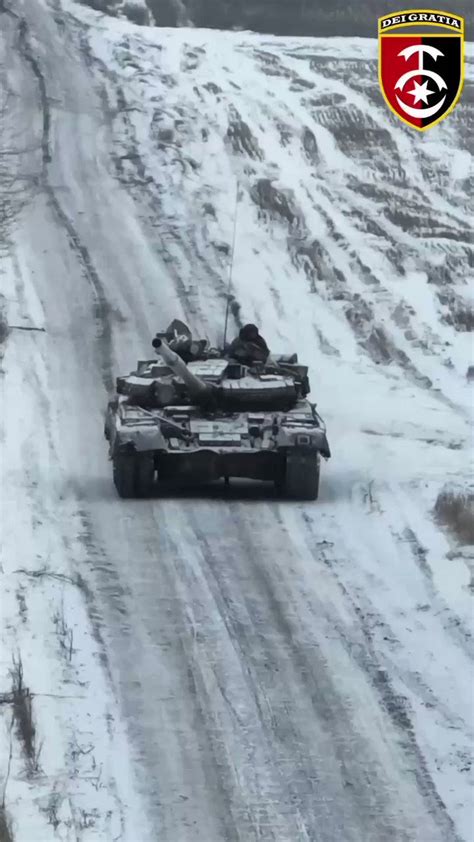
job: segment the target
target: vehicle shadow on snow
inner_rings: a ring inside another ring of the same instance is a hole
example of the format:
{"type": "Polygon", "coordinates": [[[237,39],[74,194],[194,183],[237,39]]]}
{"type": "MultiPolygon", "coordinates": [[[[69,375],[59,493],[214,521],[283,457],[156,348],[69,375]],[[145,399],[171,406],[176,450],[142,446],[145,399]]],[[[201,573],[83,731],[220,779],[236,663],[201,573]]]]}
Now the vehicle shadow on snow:
{"type": "Polygon", "coordinates": [[[181,485],[170,483],[156,483],[151,496],[143,499],[121,499],[118,495],[111,478],[105,476],[92,478],[88,486],[87,496],[89,501],[120,501],[125,504],[142,505],[153,500],[213,500],[222,502],[233,501],[239,501],[286,502],[284,497],[279,495],[272,482],[264,482],[234,479],[227,485],[222,481],[201,484],[181,485]]]}
{"type": "Polygon", "coordinates": [[[264,482],[241,479],[234,479],[227,485],[222,481],[181,486],[173,483],[156,484],[150,497],[142,499],[120,499],[111,479],[96,477],[88,486],[88,501],[120,501],[125,504],[143,505],[147,502],[154,501],[203,500],[221,502],[257,502],[276,503],[288,505],[304,505],[309,506],[325,504],[349,495],[342,489],[337,477],[332,477],[322,482],[319,494],[319,499],[314,502],[310,501],[292,500],[279,493],[271,482],[264,482]]]}
{"type": "Polygon", "coordinates": [[[151,499],[160,500],[192,500],[197,499],[223,501],[278,501],[283,499],[277,492],[273,484],[268,482],[253,482],[249,480],[237,480],[231,480],[227,486],[223,481],[182,486],[170,483],[157,484],[151,499]]]}

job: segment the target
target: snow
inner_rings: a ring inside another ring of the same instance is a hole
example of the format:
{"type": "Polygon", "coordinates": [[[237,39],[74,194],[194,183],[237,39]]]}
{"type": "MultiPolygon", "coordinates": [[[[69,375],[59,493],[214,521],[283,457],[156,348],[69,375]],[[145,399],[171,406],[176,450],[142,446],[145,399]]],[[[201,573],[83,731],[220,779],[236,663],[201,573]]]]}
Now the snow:
{"type": "MultiPolygon", "coordinates": [[[[1,256],[0,293],[9,324],[42,329],[11,332],[3,343],[2,373],[1,692],[10,692],[12,659],[21,653],[25,684],[32,692],[39,758],[28,763],[17,731],[10,732],[12,706],[2,703],[1,758],[13,751],[5,804],[17,840],[113,840],[174,842],[295,839],[440,840],[472,840],[472,556],[434,517],[435,500],[446,485],[469,489],[473,397],[465,376],[473,354],[470,336],[452,325],[453,301],[467,302],[472,209],[465,183],[473,163],[467,144],[467,103],[423,137],[396,121],[377,92],[375,41],[364,39],[283,39],[246,33],[140,28],[68,1],[31,0],[14,9],[28,20],[27,44],[37,58],[47,97],[38,103],[38,73],[17,47],[15,17],[4,15],[2,79],[12,95],[7,102],[4,141],[25,187],[1,256]],[[240,187],[231,290],[242,320],[258,322],[274,352],[294,352],[309,365],[314,397],[327,424],[333,459],[324,467],[320,501],[310,506],[280,502],[251,487],[143,501],[119,502],[114,493],[103,433],[103,410],[114,378],[148,356],[149,339],[176,315],[216,343],[222,334],[237,183],[240,187]]],[[[473,45],[467,45],[469,83],[473,45]]]]}
{"type": "MultiPolygon", "coordinates": [[[[3,783],[15,842],[50,842],[53,826],[60,840],[99,840],[134,837],[140,822],[139,802],[133,803],[133,775],[126,736],[106,669],[100,629],[93,616],[94,600],[81,571],[85,563],[87,536],[70,480],[61,468],[54,442],[56,432],[46,396],[51,393],[44,353],[46,335],[11,331],[3,358],[1,436],[9,445],[2,450],[1,563],[2,584],[0,686],[3,694],[10,693],[19,662],[22,666],[24,687],[32,694],[33,722],[36,732],[32,753],[25,756],[20,728],[12,724],[10,708],[2,706],[1,757],[6,760],[12,746],[12,761],[8,778],[3,783]]],[[[3,260],[2,293],[7,301],[10,324],[43,326],[46,318],[34,287],[26,282],[20,293],[15,283],[19,269],[3,260]]]]}

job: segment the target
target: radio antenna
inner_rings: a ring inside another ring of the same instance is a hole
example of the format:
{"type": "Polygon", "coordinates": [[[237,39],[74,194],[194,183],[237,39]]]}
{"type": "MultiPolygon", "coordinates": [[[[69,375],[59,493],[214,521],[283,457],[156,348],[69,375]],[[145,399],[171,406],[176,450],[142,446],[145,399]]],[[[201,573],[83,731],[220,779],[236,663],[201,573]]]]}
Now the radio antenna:
{"type": "Polygon", "coordinates": [[[225,348],[227,332],[230,301],[230,292],[232,281],[235,250],[237,226],[238,208],[240,184],[237,180],[236,187],[235,208],[232,245],[227,292],[227,299],[225,315],[224,335],[223,342],[223,348],[225,348]]]}

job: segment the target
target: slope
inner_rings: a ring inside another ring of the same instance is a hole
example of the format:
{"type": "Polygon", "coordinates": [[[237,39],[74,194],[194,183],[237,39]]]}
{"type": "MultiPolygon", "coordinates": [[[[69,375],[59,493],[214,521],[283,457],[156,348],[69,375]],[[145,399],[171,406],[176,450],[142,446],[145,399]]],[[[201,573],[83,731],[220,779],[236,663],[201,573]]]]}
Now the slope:
{"type": "MultiPolygon", "coordinates": [[[[138,838],[172,840],[427,840],[470,838],[468,758],[472,727],[469,674],[472,664],[468,554],[457,549],[432,516],[435,502],[447,479],[465,491],[469,428],[467,258],[470,250],[467,127],[469,100],[429,137],[416,139],[387,113],[377,93],[374,43],[355,40],[306,41],[209,32],[136,29],[67,3],[34,1],[14,10],[6,63],[20,96],[6,106],[15,122],[22,113],[28,141],[19,165],[22,176],[34,174],[33,187],[10,227],[8,253],[17,290],[28,290],[23,318],[45,326],[46,334],[14,338],[31,344],[22,358],[8,336],[4,363],[6,384],[32,365],[38,416],[55,452],[53,483],[45,475],[44,454],[9,415],[4,435],[20,443],[19,466],[36,465],[36,477],[7,466],[8,488],[18,512],[31,507],[26,487],[36,482],[42,493],[42,517],[51,533],[72,542],[81,523],[81,553],[70,553],[71,575],[80,572],[88,587],[89,622],[98,629],[109,676],[108,696],[119,708],[128,733],[123,752],[135,766],[148,817],[138,838]],[[314,394],[328,423],[334,453],[317,506],[282,505],[254,486],[138,503],[119,502],[112,491],[100,416],[114,376],[146,353],[150,335],[176,315],[216,340],[222,323],[237,178],[241,184],[234,274],[233,327],[248,319],[260,322],[272,348],[293,349],[310,362],[314,394]]],[[[14,576],[16,543],[7,535],[3,550],[14,576]]],[[[76,822],[79,839],[98,838],[76,822]]]]}

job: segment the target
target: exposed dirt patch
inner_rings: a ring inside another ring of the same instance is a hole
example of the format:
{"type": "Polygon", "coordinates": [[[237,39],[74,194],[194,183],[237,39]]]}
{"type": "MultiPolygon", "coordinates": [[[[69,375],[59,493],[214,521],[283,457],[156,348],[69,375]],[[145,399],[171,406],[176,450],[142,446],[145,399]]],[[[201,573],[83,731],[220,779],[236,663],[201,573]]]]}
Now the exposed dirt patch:
{"type": "Polygon", "coordinates": [[[392,311],[391,316],[396,326],[402,329],[406,329],[410,326],[411,320],[411,316],[415,315],[413,308],[409,307],[401,300],[392,311]]]}
{"type": "Polygon", "coordinates": [[[36,729],[33,717],[33,700],[29,688],[24,685],[23,668],[21,657],[19,656],[13,660],[13,668],[11,672],[12,682],[12,697],[13,713],[18,737],[21,743],[27,759],[29,775],[38,770],[39,751],[37,750],[36,737],[36,729]]]}
{"type": "Polygon", "coordinates": [[[374,183],[366,183],[350,173],[347,180],[347,186],[358,195],[361,195],[375,203],[380,203],[381,205],[385,205],[391,200],[391,193],[389,189],[381,185],[374,183]]]}
{"type": "Polygon", "coordinates": [[[217,85],[217,84],[213,82],[209,82],[203,85],[203,87],[209,92],[217,96],[217,95],[222,93],[222,88],[217,85]]]}
{"type": "Polygon", "coordinates": [[[264,154],[257,140],[252,133],[247,123],[244,122],[237,110],[232,105],[229,110],[229,123],[227,131],[227,140],[231,145],[234,153],[247,155],[254,160],[264,160],[264,154]]]}
{"type": "Polygon", "coordinates": [[[171,74],[160,74],[160,80],[162,84],[166,87],[170,89],[177,87],[177,81],[176,77],[171,74]]]}
{"type": "Polygon", "coordinates": [[[278,76],[284,78],[292,78],[292,72],[273,54],[257,48],[254,52],[255,58],[259,60],[262,72],[269,76],[278,76]]]}
{"type": "MultiPolygon", "coordinates": [[[[5,314],[2,310],[2,301],[0,295],[0,345],[5,342],[9,334],[9,329],[5,314]]],[[[0,358],[1,356],[1,346],[0,348],[0,358]]]]}
{"type": "Polygon", "coordinates": [[[324,286],[326,290],[327,297],[331,300],[343,300],[351,297],[346,287],[344,278],[333,265],[327,249],[319,241],[315,240],[296,247],[295,262],[302,267],[310,283],[310,291],[314,293],[324,286]]]}
{"type": "Polygon", "coordinates": [[[351,207],[350,212],[352,224],[360,231],[386,240],[391,241],[389,236],[385,230],[373,219],[355,207],[351,207]]]}
{"type": "Polygon", "coordinates": [[[314,97],[308,100],[308,104],[315,107],[319,107],[336,106],[346,102],[346,96],[338,93],[332,94],[323,94],[318,97],[314,97]]]}
{"type": "Polygon", "coordinates": [[[0,807],[0,842],[14,842],[10,823],[5,810],[3,807],[0,807]]]}
{"type": "Polygon", "coordinates": [[[275,124],[277,130],[279,134],[281,146],[285,147],[289,145],[293,137],[293,129],[289,124],[277,121],[275,124]]]}
{"type": "Polygon", "coordinates": [[[446,256],[444,262],[439,265],[427,265],[426,269],[428,276],[428,283],[432,284],[443,289],[452,287],[454,283],[459,280],[464,282],[465,268],[474,264],[474,251],[470,247],[463,243],[456,243],[450,242],[449,249],[445,251],[446,256]]]}
{"type": "Polygon", "coordinates": [[[442,318],[444,322],[452,326],[457,332],[472,332],[474,329],[474,309],[459,296],[452,292],[439,292],[438,297],[441,304],[447,308],[448,312],[444,314],[442,318]]]}
{"type": "Polygon", "coordinates": [[[209,216],[213,218],[213,219],[217,219],[216,210],[214,206],[211,202],[205,202],[203,205],[203,213],[207,216],[209,216]]]}
{"type": "Polygon", "coordinates": [[[310,129],[306,127],[303,131],[302,139],[302,143],[306,156],[312,164],[317,165],[320,161],[320,157],[317,142],[314,133],[310,129]]]}
{"type": "Polygon", "coordinates": [[[443,526],[447,528],[460,544],[465,545],[474,545],[474,493],[470,491],[458,491],[450,489],[443,489],[438,496],[434,509],[437,520],[443,526]]]}
{"type": "Polygon", "coordinates": [[[402,168],[399,160],[398,151],[389,132],[378,125],[365,114],[353,106],[347,107],[346,103],[339,106],[333,106],[322,109],[313,110],[313,118],[322,125],[329,127],[340,149],[355,162],[360,161],[373,166],[376,170],[388,175],[395,165],[402,174],[402,168]],[[378,153],[380,148],[387,149],[387,156],[382,158],[378,153]]]}
{"type": "Polygon", "coordinates": [[[383,326],[377,323],[372,309],[368,303],[357,295],[352,298],[351,304],[345,308],[345,314],[361,344],[376,364],[387,364],[394,362],[406,371],[418,385],[428,388],[432,386],[431,380],[416,369],[405,352],[396,346],[393,340],[386,331],[383,326]]]}
{"type": "Polygon", "coordinates": [[[297,92],[307,89],[313,89],[315,86],[315,84],[311,82],[300,77],[295,77],[292,82],[290,86],[290,90],[297,92]]]}
{"type": "Polygon", "coordinates": [[[323,353],[329,356],[341,357],[341,353],[338,349],[333,346],[318,327],[314,324],[313,328],[319,343],[320,348],[323,353]]]}
{"type": "Polygon", "coordinates": [[[374,287],[380,287],[380,283],[373,273],[370,267],[366,264],[362,260],[355,251],[351,252],[351,256],[353,259],[359,275],[364,284],[374,287]]]}
{"type": "Polygon", "coordinates": [[[284,65],[282,61],[275,55],[264,50],[257,49],[254,53],[256,58],[259,60],[261,66],[260,68],[263,73],[268,76],[276,76],[290,80],[290,91],[297,92],[311,90],[315,89],[315,83],[302,77],[297,73],[284,65]]]}
{"type": "MultiPolygon", "coordinates": [[[[417,195],[405,191],[398,196],[394,193],[388,200],[384,212],[387,219],[394,225],[414,237],[426,239],[444,239],[469,242],[470,232],[462,227],[457,220],[441,214],[430,216],[430,212],[417,195]]],[[[432,213],[436,213],[433,208],[432,213]]]]}
{"type": "Polygon", "coordinates": [[[201,62],[201,51],[196,51],[192,49],[186,49],[180,63],[180,68],[182,72],[192,72],[198,68],[201,62]]]}
{"type": "Polygon", "coordinates": [[[9,333],[9,328],[6,315],[6,311],[4,305],[4,299],[2,295],[0,295],[0,375],[3,373],[2,362],[4,354],[5,346],[9,333]]]}
{"type": "Polygon", "coordinates": [[[280,219],[280,221],[285,221],[289,226],[293,226],[299,223],[301,216],[297,208],[295,207],[292,193],[288,190],[283,191],[275,187],[270,179],[260,179],[252,188],[250,194],[253,200],[263,212],[268,213],[271,217],[280,219]]]}
{"type": "Polygon", "coordinates": [[[28,615],[28,611],[25,594],[26,589],[21,585],[16,592],[16,600],[17,600],[19,616],[24,625],[27,621],[28,615]]]}

